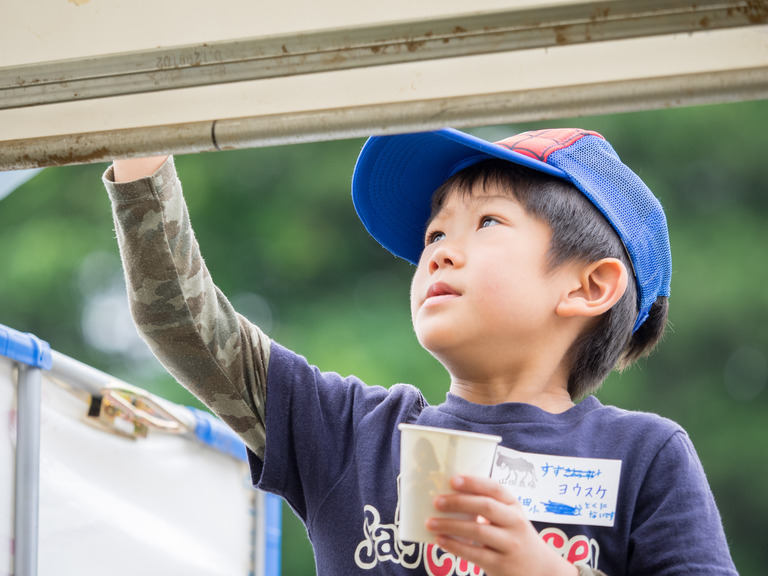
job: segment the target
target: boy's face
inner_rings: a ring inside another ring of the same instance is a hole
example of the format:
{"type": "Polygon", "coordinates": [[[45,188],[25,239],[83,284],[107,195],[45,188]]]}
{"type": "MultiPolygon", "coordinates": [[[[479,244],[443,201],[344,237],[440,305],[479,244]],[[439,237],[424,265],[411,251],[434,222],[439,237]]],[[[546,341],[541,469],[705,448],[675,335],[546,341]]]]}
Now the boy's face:
{"type": "Polygon", "coordinates": [[[528,215],[511,195],[490,185],[484,190],[477,188],[467,195],[453,191],[449,193],[442,207],[427,228],[425,246],[412,282],[411,307],[413,325],[419,342],[446,366],[452,374],[465,368],[472,370],[502,358],[504,362],[522,361],[536,351],[537,346],[545,345],[555,320],[555,308],[567,282],[559,271],[548,271],[546,267],[551,231],[547,224],[528,215]]]}

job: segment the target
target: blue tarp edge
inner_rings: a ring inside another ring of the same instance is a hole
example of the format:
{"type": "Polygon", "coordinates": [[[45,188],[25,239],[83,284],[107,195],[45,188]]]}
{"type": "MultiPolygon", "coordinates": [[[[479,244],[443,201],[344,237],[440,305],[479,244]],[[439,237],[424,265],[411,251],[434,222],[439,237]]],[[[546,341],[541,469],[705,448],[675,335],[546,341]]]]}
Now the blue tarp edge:
{"type": "Polygon", "coordinates": [[[50,345],[46,342],[29,333],[23,333],[0,324],[0,355],[5,356],[15,361],[47,370],[52,369],[52,357],[50,345]]]}
{"type": "Polygon", "coordinates": [[[187,406],[187,408],[194,417],[195,421],[195,428],[194,433],[198,440],[211,447],[223,453],[226,453],[243,462],[247,462],[247,456],[245,444],[234,432],[234,431],[221,420],[202,410],[187,406]]]}

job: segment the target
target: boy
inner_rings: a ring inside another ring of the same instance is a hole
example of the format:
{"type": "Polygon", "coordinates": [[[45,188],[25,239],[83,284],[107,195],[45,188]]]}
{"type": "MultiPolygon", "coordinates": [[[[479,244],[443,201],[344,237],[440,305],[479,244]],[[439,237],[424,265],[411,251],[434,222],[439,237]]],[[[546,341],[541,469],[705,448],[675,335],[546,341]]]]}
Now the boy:
{"type": "Polygon", "coordinates": [[[234,311],[211,281],[191,230],[171,158],[117,161],[104,176],[112,201],[134,319],[146,340],[171,373],[238,432],[249,447],[252,478],[259,487],[282,495],[304,522],[314,547],[318,574],[609,574],[735,574],[715,505],[697,457],[683,429],[662,418],[604,407],[591,395],[614,365],[622,366],[650,352],[663,333],[671,270],[666,222],[660,204],[598,133],[576,130],[525,132],[495,145],[449,129],[429,133],[371,138],[361,152],[352,181],[355,206],[367,230],[391,252],[417,265],[410,294],[413,325],[420,343],[444,365],[450,376],[450,390],[443,405],[429,406],[416,388],[399,384],[388,390],[318,370],[270,339],[234,311]],[[434,508],[469,515],[470,520],[432,518],[427,522],[436,544],[416,544],[398,539],[399,423],[404,422],[502,435],[493,478],[454,477],[454,493],[436,497],[434,508]]]}

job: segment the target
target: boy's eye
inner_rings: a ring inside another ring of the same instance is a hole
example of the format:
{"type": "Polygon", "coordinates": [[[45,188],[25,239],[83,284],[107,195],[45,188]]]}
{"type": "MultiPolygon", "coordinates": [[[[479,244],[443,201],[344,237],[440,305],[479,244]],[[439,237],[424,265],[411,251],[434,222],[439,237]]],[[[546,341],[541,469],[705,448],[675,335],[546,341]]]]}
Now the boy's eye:
{"type": "Polygon", "coordinates": [[[489,216],[484,216],[481,220],[480,228],[484,228],[492,226],[499,224],[499,222],[495,217],[489,216]]]}
{"type": "Polygon", "coordinates": [[[445,236],[444,232],[438,231],[432,231],[427,234],[426,240],[425,244],[428,245],[440,240],[442,240],[445,236]]]}

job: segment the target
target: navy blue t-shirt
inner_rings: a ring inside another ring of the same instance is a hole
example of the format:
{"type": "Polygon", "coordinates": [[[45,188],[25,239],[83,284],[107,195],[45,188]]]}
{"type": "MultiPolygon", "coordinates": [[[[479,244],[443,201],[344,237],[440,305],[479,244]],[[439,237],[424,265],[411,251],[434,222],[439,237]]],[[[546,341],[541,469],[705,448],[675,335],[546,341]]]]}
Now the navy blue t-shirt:
{"type": "Polygon", "coordinates": [[[397,425],[402,422],[500,435],[502,448],[524,453],[620,461],[620,472],[612,526],[533,521],[537,530],[562,556],[605,572],[608,576],[694,574],[736,575],[723,532],[720,517],[699,460],[685,431],[673,422],[652,414],[626,411],[603,405],[592,396],[562,414],[552,414],[526,404],[475,405],[449,393],[444,404],[430,407],[416,387],[398,384],[389,389],[366,385],[357,378],[322,372],[294,353],[273,342],[268,373],[266,413],[266,449],[263,463],[251,455],[252,476],[260,489],[282,495],[304,523],[314,549],[318,575],[381,574],[481,575],[481,570],[431,545],[399,541],[397,534],[398,485],[400,436],[397,425]]]}

